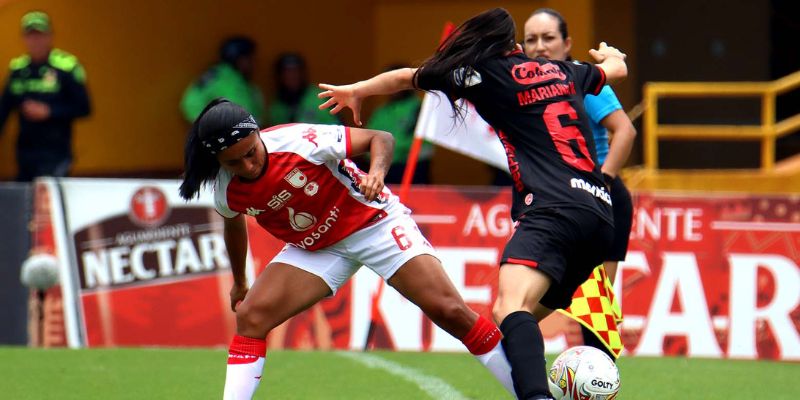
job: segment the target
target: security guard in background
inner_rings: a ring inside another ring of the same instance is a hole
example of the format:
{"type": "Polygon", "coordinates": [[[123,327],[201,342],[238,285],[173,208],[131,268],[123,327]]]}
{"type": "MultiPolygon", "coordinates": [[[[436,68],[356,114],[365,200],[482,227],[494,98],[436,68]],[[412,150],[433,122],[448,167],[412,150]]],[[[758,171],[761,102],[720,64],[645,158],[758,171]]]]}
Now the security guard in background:
{"type": "Polygon", "coordinates": [[[43,12],[35,11],[24,15],[21,22],[22,34],[28,52],[10,61],[10,73],[0,100],[0,132],[10,112],[16,108],[19,112],[19,136],[17,142],[18,181],[29,181],[38,176],[67,176],[72,164],[72,123],[74,119],[90,115],[90,105],[85,83],[85,72],[75,56],[67,52],[52,47],[52,30],[49,16],[43,12]]]}
{"type": "Polygon", "coordinates": [[[251,82],[254,66],[253,60],[255,49],[255,43],[249,38],[239,36],[227,39],[220,48],[220,62],[211,67],[185,90],[180,105],[184,117],[189,123],[193,122],[207,104],[218,97],[224,97],[240,105],[253,115],[260,124],[265,124],[265,107],[262,93],[255,84],[251,82]]]}

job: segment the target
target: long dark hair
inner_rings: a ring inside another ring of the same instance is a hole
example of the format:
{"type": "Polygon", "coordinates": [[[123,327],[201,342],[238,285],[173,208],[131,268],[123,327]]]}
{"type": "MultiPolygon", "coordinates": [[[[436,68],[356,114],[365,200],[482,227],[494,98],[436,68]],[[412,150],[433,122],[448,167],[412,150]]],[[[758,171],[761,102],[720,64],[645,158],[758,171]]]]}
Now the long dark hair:
{"type": "MultiPolygon", "coordinates": [[[[420,72],[424,71],[425,76],[438,80],[460,68],[474,65],[484,60],[502,55],[514,49],[516,29],[512,18],[508,11],[502,8],[496,8],[484,12],[473,17],[463,23],[452,32],[437,49],[436,53],[426,60],[415,73],[414,82],[417,82],[420,72]]],[[[454,99],[449,99],[455,112],[460,115],[454,99]]],[[[465,84],[466,79],[462,79],[461,85],[465,84]]]]}
{"type": "Polygon", "coordinates": [[[224,98],[217,98],[209,103],[202,111],[193,123],[188,135],[185,147],[183,181],[180,186],[179,191],[181,197],[187,201],[197,196],[202,187],[215,179],[219,171],[220,165],[215,155],[202,146],[202,141],[218,136],[222,132],[230,130],[233,126],[242,121],[250,115],[246,110],[224,98]]]}

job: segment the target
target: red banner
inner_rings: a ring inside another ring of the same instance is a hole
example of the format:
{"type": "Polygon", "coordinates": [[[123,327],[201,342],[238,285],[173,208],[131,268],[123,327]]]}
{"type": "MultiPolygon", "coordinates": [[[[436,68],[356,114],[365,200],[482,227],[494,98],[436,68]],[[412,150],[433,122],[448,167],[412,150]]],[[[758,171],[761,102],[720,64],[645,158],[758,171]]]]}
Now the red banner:
{"type": "MultiPolygon", "coordinates": [[[[615,288],[626,320],[620,325],[627,354],[637,355],[673,355],[800,360],[800,197],[735,196],[703,197],[647,193],[635,195],[635,216],[628,259],[619,266],[615,288]]],[[[80,329],[80,344],[92,346],[135,345],[188,346],[226,345],[235,328],[227,297],[231,281],[218,218],[207,199],[197,206],[175,200],[177,182],[96,182],[81,180],[62,185],[68,236],[74,253],[73,278],[63,283],[67,321],[77,314],[80,327],[68,326],[71,338],[80,329]]],[[[364,267],[339,292],[274,330],[269,337],[269,348],[359,349],[366,346],[412,351],[464,351],[462,344],[432,324],[416,307],[387,286],[377,302],[373,302],[381,281],[364,267]]],[[[493,188],[414,187],[406,203],[424,234],[435,247],[451,280],[469,305],[488,318],[496,295],[497,263],[514,226],[509,217],[510,192],[493,188]]],[[[548,352],[556,352],[580,343],[579,327],[568,318],[554,314],[542,323],[548,352]]],[[[250,249],[257,275],[283,245],[249,220],[250,249]]]]}
{"type": "MultiPolygon", "coordinates": [[[[800,360],[800,198],[740,196],[700,197],[648,193],[635,196],[635,215],[628,260],[620,264],[616,288],[626,318],[621,326],[627,354],[676,355],[800,360]]],[[[496,293],[497,262],[507,239],[514,231],[509,216],[509,193],[491,188],[479,189],[440,187],[416,187],[406,202],[422,230],[436,248],[451,278],[471,307],[488,317],[496,293]]],[[[461,346],[420,315],[409,310],[397,293],[387,288],[379,305],[376,347],[410,350],[458,350],[461,346]]],[[[377,287],[377,280],[368,272],[360,272],[353,280],[352,290],[342,290],[337,297],[352,296],[350,329],[340,329],[327,341],[338,347],[349,340],[351,349],[364,346],[370,317],[370,296],[377,287]]],[[[580,341],[577,325],[558,315],[553,315],[543,323],[549,352],[557,352],[580,341]]],[[[343,307],[330,307],[325,301],[315,317],[303,317],[311,324],[295,324],[293,329],[306,332],[330,329],[318,315],[323,314],[341,321],[348,319],[343,307]]],[[[263,240],[251,243],[256,255],[263,240]]],[[[254,229],[250,237],[265,235],[254,229]]],[[[293,346],[285,341],[274,346],[293,346]]]]}

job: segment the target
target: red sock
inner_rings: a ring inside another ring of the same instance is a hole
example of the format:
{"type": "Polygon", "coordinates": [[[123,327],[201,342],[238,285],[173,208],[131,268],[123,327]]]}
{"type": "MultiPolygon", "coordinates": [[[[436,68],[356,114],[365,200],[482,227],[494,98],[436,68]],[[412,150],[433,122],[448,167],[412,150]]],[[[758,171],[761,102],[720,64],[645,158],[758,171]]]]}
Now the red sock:
{"type": "Polygon", "coordinates": [[[473,355],[481,355],[487,353],[495,348],[502,338],[502,334],[495,324],[491,322],[483,316],[479,316],[475,324],[462,340],[462,342],[473,355]]]}
{"type": "Polygon", "coordinates": [[[264,358],[266,353],[266,343],[265,339],[258,339],[235,335],[232,341],[229,349],[228,364],[246,364],[254,362],[258,360],[258,358],[264,358]]]}

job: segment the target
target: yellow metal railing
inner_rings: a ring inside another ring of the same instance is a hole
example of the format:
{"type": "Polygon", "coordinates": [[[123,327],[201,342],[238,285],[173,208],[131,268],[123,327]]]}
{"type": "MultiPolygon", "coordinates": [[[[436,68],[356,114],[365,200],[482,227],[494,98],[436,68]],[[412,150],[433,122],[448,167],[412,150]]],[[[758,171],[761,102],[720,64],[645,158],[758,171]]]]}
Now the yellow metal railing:
{"type": "Polygon", "coordinates": [[[800,113],[776,123],[776,96],[800,87],[800,70],[785,77],[769,82],[654,82],[646,83],[644,89],[645,113],[644,117],[645,139],[645,169],[652,171],[658,168],[658,140],[663,139],[694,140],[710,139],[719,140],[761,140],[761,168],[766,171],[773,170],[775,163],[775,142],[780,137],[800,129],[800,113]],[[665,98],[717,98],[720,97],[761,97],[761,125],[683,125],[658,123],[658,100],[665,98]]]}

